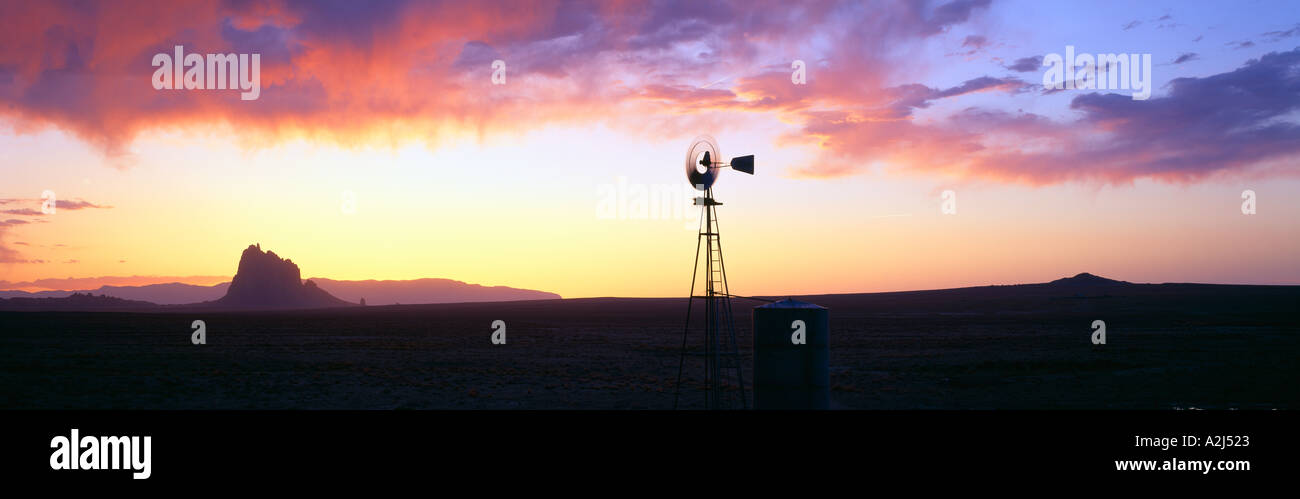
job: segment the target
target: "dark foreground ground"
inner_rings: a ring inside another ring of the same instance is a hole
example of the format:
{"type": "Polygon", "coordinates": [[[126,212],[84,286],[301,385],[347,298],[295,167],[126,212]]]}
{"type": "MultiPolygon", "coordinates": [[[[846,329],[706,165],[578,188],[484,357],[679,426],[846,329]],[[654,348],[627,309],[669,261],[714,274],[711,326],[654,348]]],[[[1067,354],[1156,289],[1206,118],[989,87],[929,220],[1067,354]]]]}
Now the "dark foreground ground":
{"type": "MultiPolygon", "coordinates": [[[[0,404],[7,409],[116,408],[163,409],[672,409],[685,299],[586,299],[520,302],[376,307],[329,311],[237,313],[190,312],[144,313],[0,312],[0,404]],[[190,323],[198,318],[207,322],[207,345],[190,344],[190,323]],[[491,346],[492,321],[506,320],[508,344],[491,346]]],[[[901,293],[803,297],[831,309],[832,406],[854,409],[1259,409],[1300,408],[1300,287],[1145,285],[1079,289],[1035,285],[901,293]],[[1091,345],[1091,322],[1100,319],[1107,323],[1108,345],[1091,345]]],[[[749,356],[751,302],[735,302],[743,355],[749,356]]],[[[701,407],[702,394],[694,383],[683,392],[684,407],[701,407]]],[[[693,356],[687,363],[689,379],[698,379],[699,359],[693,356]]]]}

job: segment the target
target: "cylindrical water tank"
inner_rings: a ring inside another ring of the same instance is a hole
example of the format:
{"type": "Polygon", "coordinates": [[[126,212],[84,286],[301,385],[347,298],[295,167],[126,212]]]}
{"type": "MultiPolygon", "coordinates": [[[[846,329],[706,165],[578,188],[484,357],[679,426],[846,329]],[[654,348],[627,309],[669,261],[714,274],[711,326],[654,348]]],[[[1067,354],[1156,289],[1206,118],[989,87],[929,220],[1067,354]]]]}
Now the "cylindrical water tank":
{"type": "Polygon", "coordinates": [[[754,337],[754,408],[759,409],[827,409],[829,404],[829,310],[814,304],[788,299],[756,307],[753,311],[754,337]]]}

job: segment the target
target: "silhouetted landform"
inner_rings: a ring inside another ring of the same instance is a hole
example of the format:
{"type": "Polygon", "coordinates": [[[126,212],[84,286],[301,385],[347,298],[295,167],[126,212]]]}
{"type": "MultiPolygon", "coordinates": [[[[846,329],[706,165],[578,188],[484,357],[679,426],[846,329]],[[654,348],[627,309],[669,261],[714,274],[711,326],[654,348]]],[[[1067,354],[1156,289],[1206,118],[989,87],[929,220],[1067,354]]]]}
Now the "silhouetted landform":
{"type": "Polygon", "coordinates": [[[103,286],[97,290],[98,293],[123,298],[151,302],[164,305],[188,304],[215,300],[225,295],[231,283],[226,282],[210,286],[204,286],[181,283],[168,283],[139,286],[103,286]]]}
{"type": "Polygon", "coordinates": [[[226,309],[303,309],[354,306],[358,304],[342,301],[316,286],[312,281],[302,281],[299,267],[288,259],[282,259],[272,251],[262,251],[259,245],[251,245],[242,252],[237,272],[223,297],[210,304],[216,307],[226,309]]]}
{"type": "Polygon", "coordinates": [[[364,298],[369,305],[414,304],[535,300],[561,299],[560,295],[548,292],[499,286],[485,286],[447,279],[430,278],[411,280],[385,280],[343,281],[320,278],[313,278],[319,287],[344,300],[355,303],[364,298]]]}
{"type": "MultiPolygon", "coordinates": [[[[447,303],[561,299],[560,294],[502,286],[485,286],[447,279],[430,278],[409,280],[353,281],[311,278],[318,288],[345,301],[359,303],[364,297],[370,305],[447,303]]],[[[0,298],[63,298],[75,293],[88,293],[148,302],[161,305],[185,305],[219,300],[226,295],[230,283],[205,286],[180,283],[168,283],[140,286],[104,286],[95,290],[25,292],[21,291],[0,291],[0,298]]]]}
{"type": "Polygon", "coordinates": [[[130,300],[109,296],[86,293],[74,293],[68,296],[55,298],[49,297],[37,298],[19,297],[4,299],[0,299],[0,310],[9,311],[112,311],[135,310],[156,310],[161,307],[157,304],[141,301],[130,300]]]}
{"type": "MultiPolygon", "coordinates": [[[[247,309],[317,308],[357,304],[364,297],[369,305],[497,302],[528,300],[554,300],[562,298],[558,294],[500,286],[489,287],[445,279],[420,279],[404,281],[342,281],[315,277],[300,286],[314,289],[306,292],[292,291],[297,268],[292,262],[258,264],[281,268],[271,271],[269,276],[249,279],[250,286],[273,286],[264,291],[239,291],[238,297],[224,301],[231,283],[224,283],[213,286],[199,286],[177,283],[142,286],[106,286],[89,293],[125,298],[118,302],[105,302],[83,310],[151,309],[158,305],[169,305],[171,310],[216,306],[223,308],[247,309]],[[158,293],[171,293],[178,297],[200,297],[198,301],[177,298],[155,298],[158,293]],[[282,300],[277,296],[298,296],[299,292],[317,297],[282,300]],[[259,300],[270,297],[270,305],[259,300]],[[320,298],[321,292],[333,299],[320,298]]],[[[1138,284],[1101,277],[1088,273],[1081,273],[1074,276],[1036,284],[996,285],[936,290],[824,295],[807,295],[834,300],[868,296],[881,297],[923,295],[922,299],[948,300],[956,297],[975,299],[1003,296],[1022,296],[1039,295],[1056,299],[1077,299],[1104,298],[1125,290],[1140,294],[1179,292],[1178,286],[1213,286],[1227,288],[1265,288],[1269,286],[1167,283],[1163,284],[1138,284]]],[[[58,300],[10,302],[0,297],[0,310],[36,310],[69,311],[82,310],[79,300],[58,300]]],[[[72,293],[51,291],[36,293],[12,291],[14,298],[60,298],[72,293]]],[[[244,251],[246,257],[250,250],[261,254],[257,261],[272,262],[257,244],[244,251]]],[[[240,270],[245,266],[241,257],[240,270]]],[[[786,296],[766,297],[778,299],[786,296]]]]}
{"type": "Polygon", "coordinates": [[[1101,287],[1131,285],[1132,283],[1125,281],[1120,281],[1106,278],[1087,273],[1081,273],[1074,276],[1055,280],[1045,284],[1056,286],[1087,287],[1101,287]]]}
{"type": "Polygon", "coordinates": [[[51,291],[28,292],[20,291],[0,291],[0,298],[63,298],[75,293],[85,293],[153,303],[160,305],[169,305],[190,304],[216,300],[224,296],[229,286],[228,282],[210,286],[195,285],[183,283],[165,283],[137,286],[116,286],[106,285],[93,290],[51,291]]]}

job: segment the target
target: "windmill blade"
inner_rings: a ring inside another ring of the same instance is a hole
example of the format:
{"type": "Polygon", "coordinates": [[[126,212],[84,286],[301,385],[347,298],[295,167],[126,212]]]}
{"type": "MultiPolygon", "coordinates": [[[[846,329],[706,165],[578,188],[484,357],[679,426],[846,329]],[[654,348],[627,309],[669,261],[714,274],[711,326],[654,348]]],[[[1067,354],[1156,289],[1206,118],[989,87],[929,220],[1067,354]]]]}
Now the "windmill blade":
{"type": "Polygon", "coordinates": [[[707,135],[702,135],[695,138],[688,149],[685,164],[686,173],[688,180],[692,186],[701,191],[706,191],[715,183],[721,171],[721,165],[713,160],[722,157],[715,140],[707,135]]]}

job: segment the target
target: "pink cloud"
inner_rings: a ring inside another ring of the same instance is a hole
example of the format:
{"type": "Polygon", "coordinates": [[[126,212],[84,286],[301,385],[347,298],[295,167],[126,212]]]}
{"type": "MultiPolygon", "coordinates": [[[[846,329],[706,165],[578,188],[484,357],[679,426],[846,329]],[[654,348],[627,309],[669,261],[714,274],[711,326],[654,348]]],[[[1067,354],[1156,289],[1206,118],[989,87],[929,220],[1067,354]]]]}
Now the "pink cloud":
{"type": "MultiPolygon", "coordinates": [[[[1294,157],[1300,140],[1288,116],[1296,110],[1297,51],[1276,53],[1224,74],[1173,81],[1168,96],[1139,101],[1097,93],[1079,93],[1071,107],[1077,118],[1067,121],[1000,109],[971,108],[919,123],[914,114],[940,101],[986,100],[1038,90],[1020,78],[976,73],[954,86],[922,82],[926,61],[916,61],[913,50],[990,9],[990,0],[843,2],[584,2],[578,1],[334,4],[263,1],[208,1],[150,5],[114,2],[16,2],[0,4],[0,19],[24,19],[0,33],[0,115],[21,132],[56,126],[100,147],[109,158],[128,158],[131,143],[144,131],[225,127],[253,145],[294,136],[348,143],[382,139],[437,141],[451,131],[488,134],[576,123],[605,123],[632,133],[670,135],[700,123],[723,122],[718,116],[761,116],[793,124],[780,143],[807,146],[817,152],[796,174],[815,177],[851,175],[876,162],[904,171],[1037,184],[1077,181],[1122,183],[1143,177],[1189,182],[1219,172],[1244,170],[1294,157]],[[236,92],[157,91],[149,83],[152,56],[178,45],[197,53],[260,53],[263,92],[257,101],[240,101],[236,92]],[[808,85],[791,84],[789,65],[794,58],[807,62],[808,85]],[[507,61],[507,85],[491,84],[491,62],[507,61]]],[[[982,34],[952,37],[950,50],[985,50],[996,37],[982,34]]],[[[1016,72],[1031,68],[1031,57],[1011,65],[1016,72]]]]}

